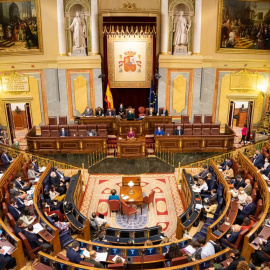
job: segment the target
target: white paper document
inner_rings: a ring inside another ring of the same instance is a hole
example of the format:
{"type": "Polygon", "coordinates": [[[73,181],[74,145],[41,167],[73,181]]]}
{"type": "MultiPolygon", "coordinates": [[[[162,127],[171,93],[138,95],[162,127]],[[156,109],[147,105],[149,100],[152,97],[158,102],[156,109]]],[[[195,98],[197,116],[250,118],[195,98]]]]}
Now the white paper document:
{"type": "Polygon", "coordinates": [[[108,253],[106,252],[97,252],[96,255],[96,259],[99,261],[106,261],[107,259],[108,253]]]}
{"type": "Polygon", "coordinates": [[[4,251],[4,255],[9,251],[10,247],[6,246],[3,246],[2,248],[5,252],[4,251]]]}
{"type": "Polygon", "coordinates": [[[83,255],[86,257],[90,258],[90,252],[89,251],[85,249],[82,254],[83,255]]]}
{"type": "Polygon", "coordinates": [[[191,246],[192,245],[189,245],[183,249],[188,253],[192,255],[195,251],[196,253],[196,249],[191,246]]]}
{"type": "Polygon", "coordinates": [[[42,224],[39,223],[37,223],[33,225],[34,229],[33,233],[34,232],[36,234],[37,234],[41,231],[45,229],[40,225],[42,224]]]}
{"type": "Polygon", "coordinates": [[[128,199],[130,197],[126,195],[126,196],[123,197],[124,200],[128,199]]]}
{"type": "Polygon", "coordinates": [[[124,261],[126,260],[118,255],[117,255],[113,258],[111,258],[113,259],[111,260],[115,262],[118,257],[121,258],[123,263],[126,262],[124,261]]]}

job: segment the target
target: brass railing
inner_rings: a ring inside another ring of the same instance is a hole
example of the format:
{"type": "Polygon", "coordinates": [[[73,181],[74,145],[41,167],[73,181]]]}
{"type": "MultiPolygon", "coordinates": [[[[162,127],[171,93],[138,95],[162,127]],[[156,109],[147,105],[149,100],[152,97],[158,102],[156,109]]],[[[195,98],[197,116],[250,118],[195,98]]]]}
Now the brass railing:
{"type": "Polygon", "coordinates": [[[217,164],[221,163],[228,157],[233,157],[237,158],[239,152],[241,152],[247,156],[252,156],[255,152],[257,150],[262,150],[263,145],[267,142],[269,141],[267,140],[263,141],[250,145],[231,151],[218,155],[199,161],[188,164],[184,166],[181,167],[184,168],[199,168],[204,166],[202,165],[206,165],[209,166],[211,161],[212,161],[217,164]]]}
{"type": "Polygon", "coordinates": [[[155,153],[156,158],[157,158],[174,167],[175,167],[175,156],[176,154],[167,150],[164,148],[159,148],[161,149],[157,149],[155,153]]]}

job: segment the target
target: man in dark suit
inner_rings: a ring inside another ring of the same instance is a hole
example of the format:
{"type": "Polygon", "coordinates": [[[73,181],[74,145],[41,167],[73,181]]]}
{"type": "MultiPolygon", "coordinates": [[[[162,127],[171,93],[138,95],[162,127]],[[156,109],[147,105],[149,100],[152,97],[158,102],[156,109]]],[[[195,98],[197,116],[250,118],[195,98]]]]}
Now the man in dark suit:
{"type": "Polygon", "coordinates": [[[260,249],[255,251],[256,252],[251,255],[252,256],[253,262],[255,266],[262,266],[260,265],[264,262],[268,262],[269,260],[264,253],[266,253],[269,257],[270,255],[270,236],[267,240],[263,239],[260,240],[260,249]]]}
{"type": "Polygon", "coordinates": [[[30,188],[31,187],[26,184],[28,183],[24,183],[21,179],[21,176],[17,175],[16,176],[14,182],[16,188],[19,190],[25,191],[25,192],[29,190],[30,188]]]}
{"type": "Polygon", "coordinates": [[[41,247],[41,250],[47,250],[51,248],[51,245],[47,243],[44,243],[42,239],[38,238],[38,237],[34,232],[34,230],[33,225],[28,225],[27,230],[25,230],[24,234],[28,241],[32,249],[34,249],[38,247],[41,247]]]}
{"type": "Polygon", "coordinates": [[[8,211],[13,217],[16,222],[20,217],[21,215],[21,212],[19,211],[15,202],[13,199],[11,199],[10,204],[8,206],[8,211]]]}
{"type": "Polygon", "coordinates": [[[55,166],[54,168],[56,173],[59,178],[60,176],[60,181],[64,183],[69,182],[70,182],[70,177],[67,177],[63,175],[65,174],[61,171],[60,170],[59,168],[55,166]]]}
{"type": "Polygon", "coordinates": [[[216,202],[217,198],[217,190],[216,189],[212,189],[210,194],[206,196],[205,195],[204,201],[205,203],[209,203],[210,199],[215,200],[216,202]]]}
{"type": "Polygon", "coordinates": [[[17,207],[20,212],[23,212],[25,208],[25,204],[24,200],[19,197],[20,196],[14,196],[16,197],[16,201],[17,207]]]}
{"type": "Polygon", "coordinates": [[[182,128],[180,127],[182,126],[177,126],[177,128],[175,129],[173,134],[176,135],[183,135],[183,133],[184,133],[182,128]]]}
{"type": "Polygon", "coordinates": [[[93,115],[93,111],[92,108],[86,107],[85,111],[82,113],[82,116],[89,117],[87,116],[92,116],[93,115]]]}
{"type": "Polygon", "coordinates": [[[62,181],[61,180],[60,176],[56,174],[57,173],[53,171],[52,173],[51,171],[50,178],[50,182],[52,186],[53,184],[56,188],[56,191],[60,193],[60,195],[62,195],[66,193],[66,187],[64,182],[62,181]]]}
{"type": "Polygon", "coordinates": [[[234,185],[234,187],[237,191],[240,187],[243,187],[244,188],[246,184],[245,185],[245,180],[240,176],[242,175],[238,175],[237,174],[236,179],[234,182],[233,180],[231,181],[234,185]]]}
{"type": "Polygon", "coordinates": [[[101,107],[98,107],[96,110],[96,116],[100,117],[101,116],[103,115],[103,111],[101,107]]]}
{"type": "Polygon", "coordinates": [[[70,262],[80,264],[81,260],[82,262],[84,257],[83,255],[80,255],[80,250],[79,252],[80,248],[79,249],[80,245],[78,241],[74,241],[72,244],[71,248],[67,248],[67,250],[66,255],[68,259],[69,257],[70,262]]]}
{"type": "Polygon", "coordinates": [[[100,268],[104,268],[104,267],[96,258],[97,254],[96,256],[96,251],[92,250],[90,253],[90,259],[86,260],[88,262],[94,265],[94,267],[100,268]]]}
{"type": "Polygon", "coordinates": [[[24,234],[25,230],[25,225],[22,219],[19,219],[16,223],[16,225],[14,227],[14,231],[17,236],[18,237],[19,237],[18,234],[19,232],[24,234]]]}
{"type": "Polygon", "coordinates": [[[106,112],[106,116],[115,116],[115,113],[113,109],[109,108],[108,108],[106,112]]]}
{"type": "Polygon", "coordinates": [[[161,116],[168,116],[168,109],[167,111],[166,107],[164,107],[161,112],[161,116]]]}
{"type": "Polygon", "coordinates": [[[253,162],[253,164],[259,169],[261,169],[264,165],[264,157],[260,152],[258,149],[254,155],[253,162]]]}
{"type": "Polygon", "coordinates": [[[232,165],[232,160],[231,162],[230,158],[227,157],[224,162],[219,164],[218,167],[218,168],[223,170],[224,172],[226,170],[226,166],[230,167],[231,169],[232,165]]]}
{"type": "Polygon", "coordinates": [[[206,179],[209,172],[209,169],[208,171],[206,164],[205,166],[204,164],[203,169],[200,173],[193,176],[193,178],[196,182],[199,178],[203,179],[206,179]]]}
{"type": "Polygon", "coordinates": [[[29,190],[30,190],[31,186],[31,182],[30,184],[25,183],[21,180],[21,176],[17,175],[15,178],[14,183],[15,183],[15,187],[19,190],[25,191],[25,192],[29,190]]]}
{"type": "Polygon", "coordinates": [[[4,163],[4,167],[7,168],[8,168],[8,167],[13,161],[13,160],[9,155],[7,150],[3,150],[2,152],[1,159],[2,163],[4,163]]]}
{"type": "Polygon", "coordinates": [[[125,116],[125,109],[123,105],[123,103],[121,103],[118,110],[118,113],[121,118],[124,118],[125,116]]]}
{"type": "Polygon", "coordinates": [[[68,132],[63,126],[59,132],[59,136],[61,137],[65,137],[69,136],[68,132]]]}
{"type": "Polygon", "coordinates": [[[36,159],[34,159],[32,160],[32,164],[34,167],[34,171],[38,173],[40,173],[38,164],[36,159]]]}
{"type": "Polygon", "coordinates": [[[238,215],[237,213],[236,222],[237,224],[241,224],[243,223],[243,219],[248,216],[254,214],[256,209],[256,206],[251,197],[252,196],[247,196],[246,199],[246,205],[244,206],[239,206],[238,215]]]}
{"type": "Polygon", "coordinates": [[[266,158],[265,161],[264,167],[267,167],[264,169],[263,167],[260,171],[260,173],[264,174],[266,177],[270,172],[270,158],[266,158]]]}
{"type": "Polygon", "coordinates": [[[241,231],[241,226],[237,224],[232,227],[233,231],[231,234],[228,234],[222,238],[221,239],[221,246],[225,248],[227,247],[231,247],[231,246],[227,244],[225,240],[227,240],[229,243],[234,244],[236,243],[234,242],[236,242],[239,235],[241,231]]]}

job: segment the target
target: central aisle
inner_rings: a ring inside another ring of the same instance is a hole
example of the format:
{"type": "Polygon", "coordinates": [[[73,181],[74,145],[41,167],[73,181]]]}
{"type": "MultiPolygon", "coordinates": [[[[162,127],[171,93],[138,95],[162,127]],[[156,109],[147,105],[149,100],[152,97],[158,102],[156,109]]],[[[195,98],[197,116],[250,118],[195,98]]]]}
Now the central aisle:
{"type": "MultiPolygon", "coordinates": [[[[143,210],[142,214],[139,207],[136,220],[134,215],[129,217],[129,223],[126,222],[126,216],[120,216],[119,214],[113,213],[109,217],[108,200],[108,196],[110,195],[111,189],[115,188],[117,190],[117,194],[120,195],[120,188],[122,181],[122,176],[126,176],[128,175],[110,174],[103,174],[91,175],[88,180],[82,205],[80,210],[83,215],[89,218],[92,212],[97,212],[105,216],[109,224],[107,225],[118,228],[128,228],[132,229],[156,226],[157,225],[161,225],[165,234],[170,238],[174,240],[177,221],[176,217],[183,213],[183,208],[176,181],[174,174],[165,173],[167,174],[147,174],[137,175],[141,177],[141,184],[144,197],[146,196],[153,190],[155,190],[154,207],[150,204],[148,213],[147,205],[143,204],[143,210]]],[[[136,205],[132,205],[135,209],[136,205]]]]}

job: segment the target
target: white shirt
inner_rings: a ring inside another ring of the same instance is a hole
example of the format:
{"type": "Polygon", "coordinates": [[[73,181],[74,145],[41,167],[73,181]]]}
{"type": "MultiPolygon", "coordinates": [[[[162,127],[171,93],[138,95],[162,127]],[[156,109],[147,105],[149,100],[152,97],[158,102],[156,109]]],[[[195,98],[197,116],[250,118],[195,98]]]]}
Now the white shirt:
{"type": "Polygon", "coordinates": [[[208,241],[204,247],[202,247],[201,254],[201,258],[203,259],[207,257],[211,256],[215,254],[215,250],[213,245],[209,242],[208,241]]]}
{"type": "Polygon", "coordinates": [[[207,191],[208,190],[208,186],[206,182],[203,182],[205,183],[197,188],[201,191],[199,191],[200,193],[203,189],[203,191],[207,191]]]}

